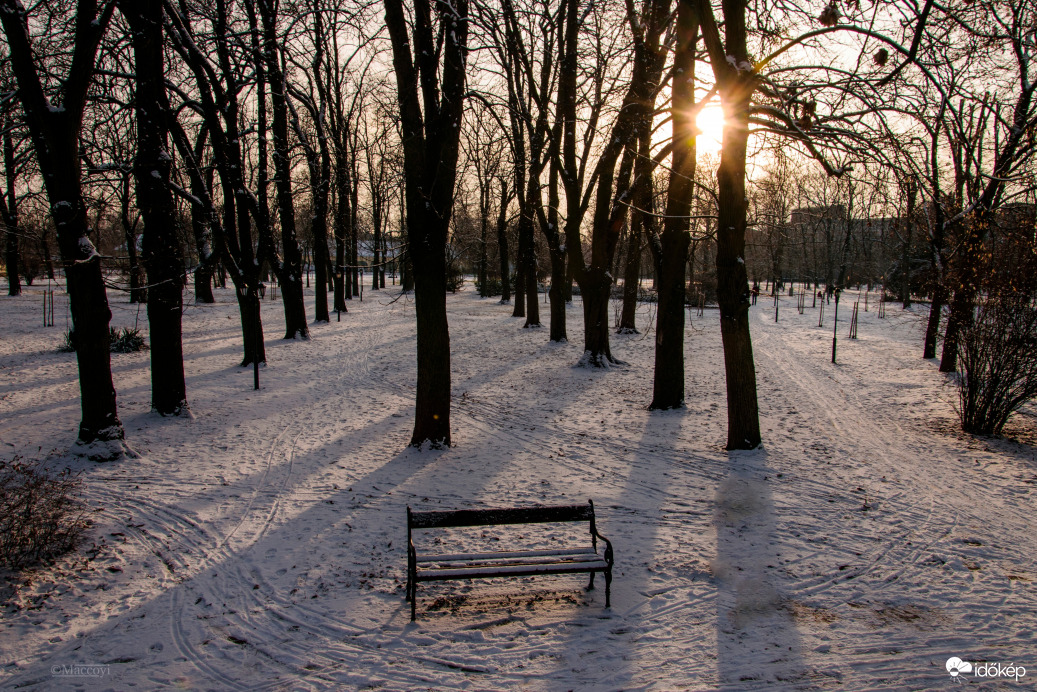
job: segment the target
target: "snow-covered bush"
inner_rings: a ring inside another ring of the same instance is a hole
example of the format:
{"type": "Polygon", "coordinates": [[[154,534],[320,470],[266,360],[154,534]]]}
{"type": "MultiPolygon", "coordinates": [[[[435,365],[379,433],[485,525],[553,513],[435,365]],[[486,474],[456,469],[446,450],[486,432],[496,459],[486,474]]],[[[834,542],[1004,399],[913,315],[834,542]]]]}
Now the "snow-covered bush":
{"type": "Polygon", "coordinates": [[[964,329],[959,342],[959,413],[964,431],[979,434],[999,434],[1011,414],[1028,401],[1037,398],[1037,311],[1030,296],[1015,294],[991,295],[977,310],[973,323],[964,329]]]}
{"type": "Polygon", "coordinates": [[[47,472],[36,463],[16,460],[0,462],[0,573],[12,573],[40,563],[73,549],[89,525],[84,507],[78,498],[80,480],[67,469],[57,474],[47,472]]]}

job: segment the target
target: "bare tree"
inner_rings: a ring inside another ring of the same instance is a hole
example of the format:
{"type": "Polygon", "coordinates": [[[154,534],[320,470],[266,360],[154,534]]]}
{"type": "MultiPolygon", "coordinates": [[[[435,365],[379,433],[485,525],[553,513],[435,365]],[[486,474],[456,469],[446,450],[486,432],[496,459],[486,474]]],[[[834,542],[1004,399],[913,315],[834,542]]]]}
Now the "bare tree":
{"type": "MultiPolygon", "coordinates": [[[[0,0],[0,19],[10,52],[12,70],[50,203],[69,292],[79,371],[82,412],[78,438],[81,443],[122,441],[125,433],[117,414],[116,394],[112,380],[109,347],[109,323],[111,316],[101,270],[101,256],[89,238],[90,227],[82,191],[78,140],[97,50],[113,14],[116,3],[79,0],[72,18],[50,17],[55,21],[68,21],[66,73],[52,77],[54,65],[43,70],[30,26],[38,17],[31,17],[20,0],[0,0]]],[[[122,444],[109,445],[111,457],[124,453],[122,444]]],[[[35,12],[46,12],[49,8],[34,4],[35,12]]]]}
{"type": "Polygon", "coordinates": [[[173,196],[170,189],[170,173],[173,160],[168,147],[168,125],[172,118],[164,81],[163,0],[120,0],[120,11],[128,22],[134,54],[137,149],[134,170],[137,203],[144,220],[143,245],[143,261],[148,277],[147,303],[151,344],[152,408],[163,415],[178,415],[187,409],[182,342],[182,283],[185,268],[177,230],[173,196]]]}
{"type": "Polygon", "coordinates": [[[413,0],[410,22],[414,34],[408,32],[407,17],[402,0],[384,0],[385,17],[392,45],[403,138],[408,244],[415,280],[418,362],[415,425],[410,444],[450,445],[450,350],[445,298],[445,250],[453,199],[465,92],[468,25],[468,0],[436,0],[433,9],[428,0],[413,0]],[[437,35],[441,42],[437,49],[437,35]]]}

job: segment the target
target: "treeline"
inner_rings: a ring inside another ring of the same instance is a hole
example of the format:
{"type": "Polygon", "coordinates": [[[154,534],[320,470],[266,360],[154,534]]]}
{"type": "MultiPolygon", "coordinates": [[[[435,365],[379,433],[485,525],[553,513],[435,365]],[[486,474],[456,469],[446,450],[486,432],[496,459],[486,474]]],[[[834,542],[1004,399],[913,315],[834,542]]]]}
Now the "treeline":
{"type": "MultiPolygon", "coordinates": [[[[684,402],[684,311],[689,284],[708,279],[719,307],[727,386],[729,449],[753,448],[761,442],[748,308],[750,279],[781,281],[793,265],[835,288],[860,278],[847,258],[852,250],[885,258],[868,270],[866,280],[887,282],[899,265],[909,300],[911,278],[923,264],[933,301],[924,355],[933,358],[944,305],[951,305],[943,353],[944,368],[955,368],[957,336],[970,319],[1006,205],[1033,202],[1036,113],[1031,56],[1037,22],[1033,1],[981,0],[962,5],[804,1],[771,8],[739,0],[713,4],[707,0],[381,0],[40,0],[0,0],[0,84],[7,270],[13,295],[52,225],[70,297],[83,409],[78,441],[108,445],[117,456],[124,438],[111,374],[105,268],[125,261],[131,298],[146,301],[152,340],[152,404],[159,413],[176,416],[188,407],[180,337],[184,276],[194,274],[195,301],[212,301],[212,282],[230,280],[240,310],[243,366],[265,360],[258,291],[269,273],[280,284],[288,339],[310,337],[302,283],[314,272],[316,328],[360,290],[360,266],[372,268],[372,288],[382,288],[387,266],[415,293],[418,349],[417,408],[412,444],[450,444],[450,350],[445,295],[460,264],[474,265],[483,295],[496,288],[527,326],[540,326],[539,281],[549,284],[549,340],[569,340],[565,306],[577,289],[583,307],[583,365],[611,367],[609,299],[621,270],[628,290],[648,263],[658,297],[653,409],[679,408],[684,402]],[[718,103],[725,115],[720,157],[699,156],[697,116],[718,103]],[[832,219],[838,210],[843,231],[826,238],[827,263],[806,257],[807,218],[832,219]],[[853,226],[853,219],[884,219],[881,234],[853,226]],[[808,164],[835,183],[804,183],[808,164]]],[[[619,327],[634,328],[631,309],[619,327]]]]}

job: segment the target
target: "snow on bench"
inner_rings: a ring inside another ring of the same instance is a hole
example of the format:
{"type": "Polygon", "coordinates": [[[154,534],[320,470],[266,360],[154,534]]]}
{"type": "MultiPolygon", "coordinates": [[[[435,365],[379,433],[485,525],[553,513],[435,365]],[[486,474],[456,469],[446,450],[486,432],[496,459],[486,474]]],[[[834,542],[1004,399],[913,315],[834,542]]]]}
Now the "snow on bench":
{"type": "Polygon", "coordinates": [[[418,582],[463,579],[509,577],[590,572],[589,590],[594,588],[594,575],[599,572],[604,574],[606,585],[606,607],[610,607],[610,587],[612,578],[613,550],[611,542],[596,530],[593,502],[584,505],[417,512],[407,508],[408,532],[408,573],[406,599],[411,602],[411,621],[416,619],[416,590],[418,582]],[[542,524],[584,521],[589,523],[590,544],[568,548],[535,549],[472,553],[418,554],[413,541],[413,531],[465,527],[542,524]],[[598,538],[605,543],[604,552],[598,551],[598,538]]]}

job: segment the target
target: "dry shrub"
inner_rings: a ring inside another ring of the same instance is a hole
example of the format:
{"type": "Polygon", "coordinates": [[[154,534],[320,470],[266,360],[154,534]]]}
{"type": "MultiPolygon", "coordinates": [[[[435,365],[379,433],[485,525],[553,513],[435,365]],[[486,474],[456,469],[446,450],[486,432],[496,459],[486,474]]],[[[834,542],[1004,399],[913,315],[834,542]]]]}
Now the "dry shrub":
{"type": "Polygon", "coordinates": [[[959,343],[959,413],[963,430],[970,433],[991,435],[1000,433],[1010,415],[1027,402],[1037,397],[1037,311],[1030,296],[1023,294],[991,295],[981,304],[972,323],[964,328],[959,343]]]}
{"type": "Polygon", "coordinates": [[[15,573],[48,561],[74,548],[89,525],[85,507],[78,498],[81,481],[68,469],[58,473],[45,471],[37,462],[15,461],[0,461],[0,573],[15,573]]]}

